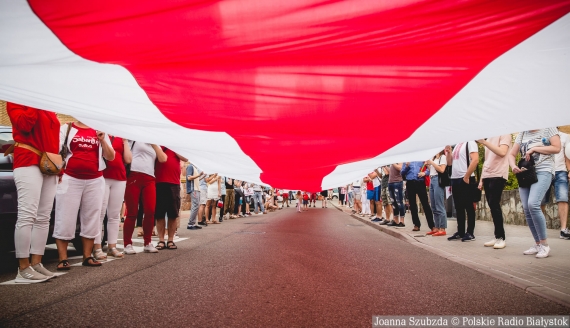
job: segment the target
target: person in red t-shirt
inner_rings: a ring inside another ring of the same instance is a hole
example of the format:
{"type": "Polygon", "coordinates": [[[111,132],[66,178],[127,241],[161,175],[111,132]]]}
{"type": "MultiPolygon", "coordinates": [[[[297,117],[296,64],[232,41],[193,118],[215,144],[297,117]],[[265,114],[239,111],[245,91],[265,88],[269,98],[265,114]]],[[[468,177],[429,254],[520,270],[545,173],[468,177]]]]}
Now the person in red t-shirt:
{"type": "Polygon", "coordinates": [[[164,248],[171,249],[176,249],[177,247],[173,241],[177,225],[181,201],[180,193],[181,161],[187,162],[187,159],[166,147],[162,146],[162,150],[167,156],[167,160],[161,163],[157,161],[155,165],[156,200],[155,217],[159,241],[156,247],[159,250],[164,248]],[[168,216],[168,240],[165,246],[165,217],[168,216]]]}
{"type": "Polygon", "coordinates": [[[310,197],[309,206],[309,208],[312,202],[314,208],[315,206],[316,208],[317,193],[315,192],[311,192],[310,197]]]}
{"type": "Polygon", "coordinates": [[[103,200],[105,184],[103,172],[106,166],[104,159],[108,161],[113,161],[115,157],[115,152],[112,147],[109,137],[103,132],[95,130],[80,122],[63,124],[60,130],[60,148],[66,145],[69,151],[67,155],[65,173],[60,178],[60,182],[57,187],[56,197],[55,222],[53,236],[56,240],[59,256],[58,270],[69,270],[70,266],[67,257],[67,249],[69,241],[75,238],[77,216],[80,208],[81,235],[83,244],[83,266],[101,266],[101,263],[91,256],[94,244],[94,240],[101,232],[100,218],[101,206],[103,200]]]}
{"type": "Polygon", "coordinates": [[[106,162],[106,167],[103,171],[103,175],[105,182],[105,187],[100,217],[100,222],[99,226],[101,229],[106,214],[108,218],[107,223],[107,228],[108,250],[107,254],[103,253],[101,245],[103,234],[100,228],[99,233],[95,239],[95,244],[93,248],[93,255],[96,260],[106,260],[108,255],[114,258],[123,258],[123,253],[117,250],[116,246],[119,232],[120,218],[120,213],[124,198],[127,177],[125,164],[130,164],[132,160],[132,155],[128,140],[114,136],[110,136],[111,144],[115,152],[115,156],[114,160],[106,162]]]}
{"type": "MultiPolygon", "coordinates": [[[[56,191],[57,177],[42,174],[39,168],[39,162],[40,156],[28,149],[21,147],[14,147],[14,155],[13,172],[18,198],[18,211],[14,237],[16,253],[19,263],[19,268],[15,283],[31,283],[45,281],[55,275],[43,267],[41,262],[45,249],[49,228],[50,215],[56,191]]],[[[42,152],[58,153],[60,123],[55,113],[34,108],[11,103],[7,103],[7,112],[13,127],[13,138],[16,143],[30,146],[42,152]]]]}

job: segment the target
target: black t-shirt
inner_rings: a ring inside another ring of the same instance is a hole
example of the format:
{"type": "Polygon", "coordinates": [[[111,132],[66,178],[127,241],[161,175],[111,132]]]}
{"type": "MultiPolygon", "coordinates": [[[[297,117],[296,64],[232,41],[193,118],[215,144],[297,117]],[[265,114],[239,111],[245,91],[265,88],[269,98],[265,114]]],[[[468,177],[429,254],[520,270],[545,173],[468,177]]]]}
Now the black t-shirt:
{"type": "Polygon", "coordinates": [[[229,178],[226,177],[224,180],[226,188],[227,191],[227,189],[231,189],[233,190],[234,188],[233,181],[232,179],[232,184],[229,184],[228,181],[229,178]]]}
{"type": "Polygon", "coordinates": [[[320,196],[321,195],[325,197],[329,196],[328,195],[328,190],[324,190],[320,192],[320,196]]]}

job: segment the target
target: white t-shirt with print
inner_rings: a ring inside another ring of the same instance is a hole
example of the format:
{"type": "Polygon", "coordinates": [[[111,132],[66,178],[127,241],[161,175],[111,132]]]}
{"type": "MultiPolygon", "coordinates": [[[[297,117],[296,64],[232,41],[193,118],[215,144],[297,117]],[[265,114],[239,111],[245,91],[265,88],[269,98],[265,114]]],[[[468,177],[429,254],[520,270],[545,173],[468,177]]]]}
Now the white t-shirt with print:
{"type": "MultiPolygon", "coordinates": [[[[452,165],[452,172],[451,179],[458,179],[464,177],[468,167],[467,163],[466,150],[465,146],[469,146],[469,154],[474,152],[478,152],[478,148],[475,141],[468,141],[470,142],[457,144],[454,148],[452,152],[452,156],[453,160],[452,165]]],[[[474,172],[473,174],[470,176],[474,176],[474,172]]]]}
{"type": "Polygon", "coordinates": [[[569,135],[563,132],[559,132],[560,139],[561,143],[561,151],[557,154],[555,154],[555,171],[562,171],[566,172],[568,171],[566,166],[565,159],[565,148],[569,141],[569,135]]]}
{"type": "MultiPolygon", "coordinates": [[[[435,163],[439,165],[438,166],[442,164],[447,164],[446,159],[446,155],[441,155],[439,158],[434,160],[435,163]]],[[[437,176],[438,174],[437,170],[435,169],[433,165],[430,165],[430,176],[437,176]]]]}
{"type": "MultiPolygon", "coordinates": [[[[557,128],[547,128],[534,131],[527,131],[519,133],[514,143],[519,145],[521,155],[525,155],[527,151],[535,147],[544,146],[543,139],[548,140],[559,133],[557,128]]],[[[541,154],[536,152],[532,154],[535,164],[535,168],[537,172],[542,171],[550,172],[554,174],[554,154],[541,154]]]]}

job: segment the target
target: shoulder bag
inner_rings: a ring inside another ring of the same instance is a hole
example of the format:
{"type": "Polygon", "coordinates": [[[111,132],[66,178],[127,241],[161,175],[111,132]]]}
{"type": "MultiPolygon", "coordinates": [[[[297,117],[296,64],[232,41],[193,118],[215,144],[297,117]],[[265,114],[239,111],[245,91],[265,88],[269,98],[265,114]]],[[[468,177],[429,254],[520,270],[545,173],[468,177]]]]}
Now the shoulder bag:
{"type": "MultiPolygon", "coordinates": [[[[482,196],[482,192],[483,191],[478,188],[478,183],[477,179],[478,178],[474,179],[474,183],[471,182],[471,179],[469,179],[469,184],[472,194],[472,200],[473,202],[477,202],[481,201],[482,196]]],[[[469,145],[468,141],[466,144],[466,150],[467,168],[470,166],[469,145]]],[[[477,166],[476,171],[478,171],[478,167],[477,166]]]]}
{"type": "MultiPolygon", "coordinates": [[[[436,173],[438,174],[438,183],[440,187],[441,187],[451,186],[451,167],[450,165],[446,165],[444,172],[440,173],[441,172],[436,173]]],[[[439,163],[437,164],[441,164],[441,155],[439,158],[439,163]]]]}

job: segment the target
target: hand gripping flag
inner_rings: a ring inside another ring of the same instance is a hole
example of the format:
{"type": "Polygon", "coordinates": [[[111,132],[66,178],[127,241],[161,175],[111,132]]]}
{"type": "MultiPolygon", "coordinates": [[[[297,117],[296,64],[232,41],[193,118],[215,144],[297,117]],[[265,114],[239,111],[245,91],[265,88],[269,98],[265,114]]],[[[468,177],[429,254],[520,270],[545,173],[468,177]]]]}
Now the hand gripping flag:
{"type": "Polygon", "coordinates": [[[367,1],[271,0],[186,1],[174,0],[54,0],[0,1],[0,99],[75,116],[95,128],[130,139],[168,146],[184,155],[206,171],[285,188],[315,190],[336,186],[360,177],[379,165],[412,160],[425,160],[447,144],[525,130],[570,123],[570,0],[367,1]]]}

